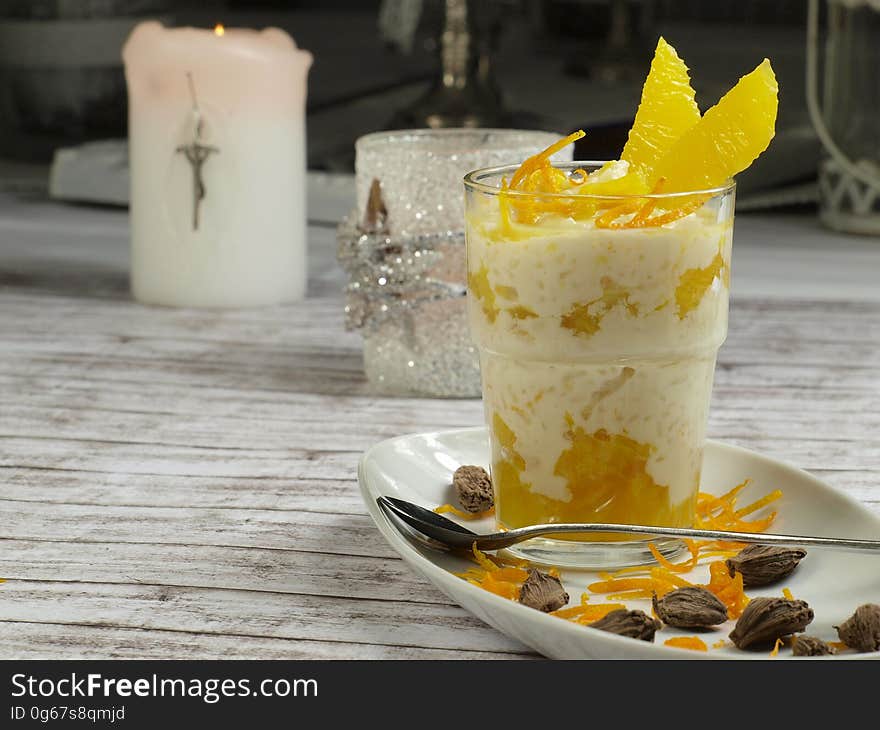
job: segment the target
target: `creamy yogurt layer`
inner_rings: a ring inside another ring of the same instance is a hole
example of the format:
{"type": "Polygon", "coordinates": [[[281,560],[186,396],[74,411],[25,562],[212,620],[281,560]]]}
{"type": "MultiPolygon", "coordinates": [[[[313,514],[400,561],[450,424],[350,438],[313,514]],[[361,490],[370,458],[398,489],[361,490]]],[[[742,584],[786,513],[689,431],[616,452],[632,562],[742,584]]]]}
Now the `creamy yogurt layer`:
{"type": "Polygon", "coordinates": [[[471,207],[467,228],[469,303],[472,329],[481,352],[484,403],[493,443],[493,473],[498,521],[508,528],[536,522],[599,521],[683,525],[692,523],[716,352],[726,336],[732,222],[711,205],[662,227],[638,229],[597,229],[594,220],[544,219],[538,225],[502,224],[496,200],[488,198],[471,207]]]}

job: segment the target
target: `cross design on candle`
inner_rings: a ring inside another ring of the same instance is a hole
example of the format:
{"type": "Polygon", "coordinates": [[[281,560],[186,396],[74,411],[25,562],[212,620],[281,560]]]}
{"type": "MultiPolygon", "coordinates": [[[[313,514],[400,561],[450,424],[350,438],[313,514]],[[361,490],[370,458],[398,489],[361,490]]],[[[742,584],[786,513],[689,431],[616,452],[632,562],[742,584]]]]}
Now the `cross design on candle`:
{"type": "Polygon", "coordinates": [[[215,146],[202,144],[203,119],[197,101],[192,74],[188,72],[187,76],[189,88],[193,103],[193,140],[187,145],[179,145],[174,152],[184,154],[192,168],[193,180],[193,215],[192,222],[194,231],[198,230],[200,206],[206,195],[206,189],[203,176],[203,166],[211,153],[219,153],[219,149],[215,146]]]}

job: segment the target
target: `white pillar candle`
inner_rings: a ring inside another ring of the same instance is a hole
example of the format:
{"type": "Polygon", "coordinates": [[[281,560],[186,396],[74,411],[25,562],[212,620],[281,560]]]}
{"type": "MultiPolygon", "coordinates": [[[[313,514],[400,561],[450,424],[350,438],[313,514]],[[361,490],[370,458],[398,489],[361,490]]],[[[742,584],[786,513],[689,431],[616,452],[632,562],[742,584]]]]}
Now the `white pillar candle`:
{"type": "Polygon", "coordinates": [[[129,124],[131,251],[131,281],[133,296],[141,302],[174,306],[238,307],[265,305],[302,299],[306,287],[305,122],[306,77],[313,58],[281,30],[167,28],[152,20],[136,26],[123,50],[129,97],[129,124]]]}

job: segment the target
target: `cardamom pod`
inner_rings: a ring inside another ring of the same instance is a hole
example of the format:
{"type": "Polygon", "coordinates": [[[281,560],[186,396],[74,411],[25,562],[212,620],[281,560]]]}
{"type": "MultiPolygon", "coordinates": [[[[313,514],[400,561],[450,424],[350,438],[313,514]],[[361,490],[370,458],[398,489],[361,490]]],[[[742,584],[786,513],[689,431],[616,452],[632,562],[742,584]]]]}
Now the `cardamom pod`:
{"type": "Polygon", "coordinates": [[[659,600],[654,593],[653,600],[653,605],[656,615],[665,623],[671,626],[683,628],[702,628],[717,625],[728,620],[728,615],[726,606],[719,598],[705,588],[694,586],[678,588],[667,593],[659,600]]]}
{"type": "Polygon", "coordinates": [[[486,511],[494,506],[494,498],[490,476],[483,467],[472,465],[465,465],[457,468],[453,475],[452,482],[459,502],[467,512],[477,513],[486,511]]]}
{"type": "Polygon", "coordinates": [[[806,550],[800,548],[782,547],[754,544],[745,548],[735,556],[725,561],[731,578],[738,572],[742,575],[744,587],[750,587],[763,586],[779,580],[791,574],[806,555],[806,550]]]}
{"type": "Polygon", "coordinates": [[[835,650],[824,641],[816,637],[804,635],[799,635],[793,640],[792,647],[793,656],[813,656],[830,655],[835,654],[835,650]]]}
{"type": "Polygon", "coordinates": [[[602,618],[589,624],[589,626],[608,632],[650,642],[654,641],[655,632],[662,627],[662,623],[639,610],[616,609],[602,618]]]}
{"type": "Polygon", "coordinates": [[[532,608],[545,612],[551,612],[563,607],[569,602],[569,596],[558,578],[534,569],[530,569],[528,577],[520,589],[519,602],[532,608]]]}
{"type": "Polygon", "coordinates": [[[777,639],[803,630],[814,618],[814,612],[805,601],[771,597],[760,597],[750,600],[729,636],[738,649],[757,649],[772,645],[777,639]]]}
{"type": "Polygon", "coordinates": [[[836,627],[840,639],[849,647],[861,652],[872,652],[880,650],[880,605],[874,604],[865,604],[858,607],[852,616],[841,625],[836,627]]]}

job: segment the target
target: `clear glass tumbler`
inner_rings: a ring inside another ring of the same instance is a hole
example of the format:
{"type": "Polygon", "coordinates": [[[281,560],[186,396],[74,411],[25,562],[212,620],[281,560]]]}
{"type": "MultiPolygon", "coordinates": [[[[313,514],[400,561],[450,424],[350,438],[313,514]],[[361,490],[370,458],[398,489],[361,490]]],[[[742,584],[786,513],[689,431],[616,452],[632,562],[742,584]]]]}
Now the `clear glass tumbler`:
{"type": "MultiPolygon", "coordinates": [[[[503,178],[510,179],[516,167],[477,170],[465,176],[469,320],[480,357],[484,410],[490,434],[497,521],[502,530],[538,523],[611,522],[682,527],[693,525],[716,354],[726,336],[735,184],[712,190],[640,196],[587,196],[500,190],[503,178]],[[622,227],[614,220],[617,211],[651,210],[667,224],[622,227]],[[516,222],[518,209],[533,223],[516,222]]],[[[606,534],[522,542],[515,552],[536,562],[587,567],[611,567],[651,562],[648,540],[606,534]]],[[[660,552],[670,557],[681,549],[680,540],[651,539],[660,552]]],[[[597,169],[598,163],[556,164],[566,172],[597,169]]]]}

